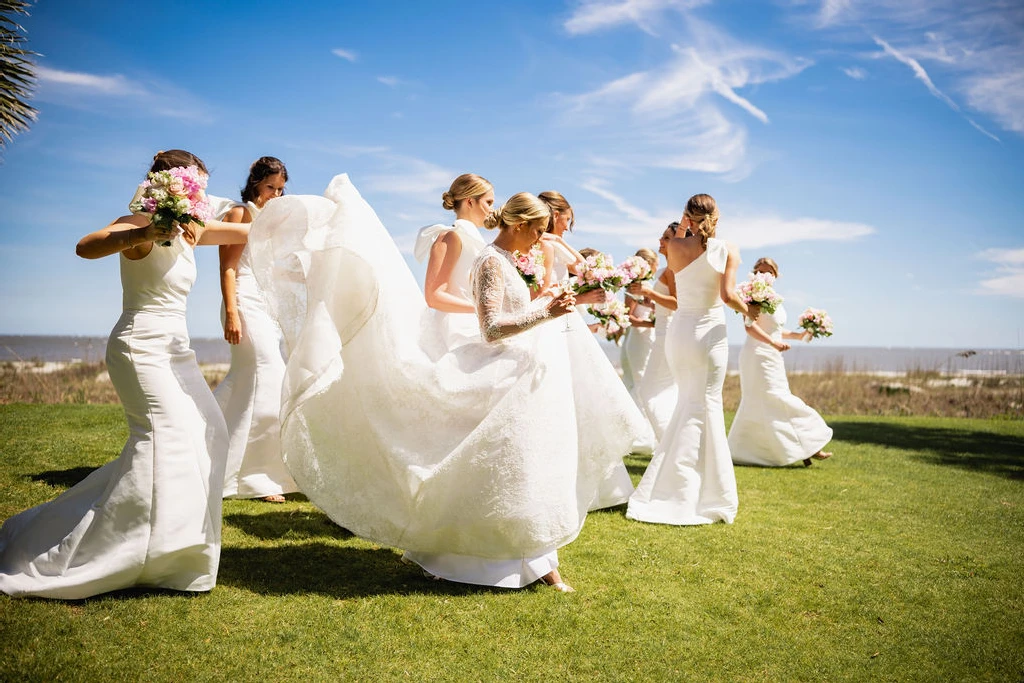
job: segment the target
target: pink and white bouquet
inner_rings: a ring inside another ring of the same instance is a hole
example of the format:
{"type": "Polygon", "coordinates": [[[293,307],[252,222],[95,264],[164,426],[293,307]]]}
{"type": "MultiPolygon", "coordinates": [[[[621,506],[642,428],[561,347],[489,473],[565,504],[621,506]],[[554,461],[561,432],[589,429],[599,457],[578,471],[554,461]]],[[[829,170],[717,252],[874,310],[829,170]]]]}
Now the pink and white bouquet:
{"type": "Polygon", "coordinates": [[[628,310],[625,304],[617,299],[600,304],[596,304],[588,307],[587,311],[598,320],[605,333],[607,340],[619,343],[625,331],[630,325],[628,310]]]}
{"type": "Polygon", "coordinates": [[[623,276],[621,271],[615,267],[613,260],[606,254],[598,253],[585,258],[584,264],[579,267],[577,275],[574,280],[573,289],[576,294],[580,294],[597,289],[613,292],[620,288],[623,284],[623,276]]]}
{"type": "Polygon", "coordinates": [[[833,332],[833,321],[824,309],[816,309],[808,307],[800,316],[798,320],[798,326],[805,330],[804,338],[807,342],[812,338],[832,336],[833,332]]]}
{"type": "Polygon", "coordinates": [[[621,286],[627,286],[635,282],[649,280],[653,278],[654,273],[648,261],[642,257],[634,255],[626,258],[618,267],[622,281],[621,286]]]}
{"type": "Polygon", "coordinates": [[[542,284],[544,280],[546,272],[544,265],[544,256],[539,246],[535,245],[529,252],[523,254],[517,250],[512,255],[517,269],[523,279],[531,290],[537,290],[542,284]]]}
{"type": "Polygon", "coordinates": [[[772,314],[783,301],[783,297],[777,294],[773,288],[775,277],[769,273],[752,273],[750,279],[738,285],[736,291],[740,298],[748,305],[758,305],[763,313],[772,314]]]}
{"type": "MultiPolygon", "coordinates": [[[[149,173],[146,180],[141,183],[129,208],[132,212],[152,214],[153,223],[164,228],[177,224],[193,222],[202,226],[211,216],[211,210],[205,192],[208,177],[195,166],[176,167],[163,171],[149,173]]],[[[162,246],[169,246],[171,242],[164,242],[162,246]]]]}

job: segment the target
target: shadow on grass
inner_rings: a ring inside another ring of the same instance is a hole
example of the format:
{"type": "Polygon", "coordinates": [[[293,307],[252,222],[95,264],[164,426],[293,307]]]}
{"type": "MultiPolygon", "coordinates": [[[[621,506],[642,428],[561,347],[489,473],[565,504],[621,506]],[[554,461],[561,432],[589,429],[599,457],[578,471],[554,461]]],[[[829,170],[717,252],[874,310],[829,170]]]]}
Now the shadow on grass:
{"type": "Polygon", "coordinates": [[[218,581],[220,585],[237,587],[263,595],[288,595],[317,594],[342,599],[391,594],[400,595],[420,593],[444,595],[461,595],[502,590],[428,579],[418,567],[401,564],[396,550],[355,548],[314,542],[276,547],[222,548],[218,581]]]}
{"type": "Polygon", "coordinates": [[[986,472],[1017,480],[1024,479],[1024,439],[1007,435],[978,431],[922,427],[881,422],[830,422],[834,432],[834,439],[856,443],[867,443],[921,452],[912,457],[932,464],[952,466],[970,470],[986,472]]]}
{"type": "Polygon", "coordinates": [[[53,470],[27,475],[29,479],[39,482],[43,482],[51,486],[68,488],[72,487],[80,482],[97,469],[97,467],[82,466],[63,470],[53,470]]]}
{"type": "Polygon", "coordinates": [[[322,538],[345,539],[352,537],[352,533],[334,523],[323,512],[302,510],[269,511],[256,514],[233,513],[224,515],[223,520],[225,524],[235,527],[251,536],[266,540],[291,539],[315,539],[322,538]]]}

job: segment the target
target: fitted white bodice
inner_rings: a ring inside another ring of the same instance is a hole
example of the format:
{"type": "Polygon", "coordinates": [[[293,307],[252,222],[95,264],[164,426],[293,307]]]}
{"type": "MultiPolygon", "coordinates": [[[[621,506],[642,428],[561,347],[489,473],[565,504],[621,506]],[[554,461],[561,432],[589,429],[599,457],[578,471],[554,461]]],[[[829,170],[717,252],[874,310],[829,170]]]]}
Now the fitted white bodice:
{"type": "MultiPolygon", "coordinates": [[[[776,308],[775,312],[771,314],[765,313],[761,313],[756,321],[759,327],[767,334],[777,341],[782,341],[782,333],[785,327],[787,319],[786,311],[780,303],[776,308]]],[[[761,343],[756,340],[748,335],[748,342],[761,343]]]]}
{"type": "Polygon", "coordinates": [[[460,238],[462,246],[460,255],[450,277],[450,285],[452,293],[469,300],[473,299],[470,282],[473,266],[480,253],[486,245],[479,228],[470,221],[463,219],[457,219],[452,226],[438,224],[422,228],[418,234],[413,256],[420,262],[426,259],[434,242],[447,232],[455,232],[460,238]]]}
{"type": "MultiPolygon", "coordinates": [[[[669,322],[674,311],[655,302],[654,304],[655,324],[655,338],[659,337],[663,338],[669,322]]],[[[669,294],[669,287],[662,280],[662,275],[666,272],[667,268],[658,272],[655,278],[654,291],[665,296],[669,294]]]]}
{"type": "Polygon", "coordinates": [[[676,274],[676,284],[677,312],[683,311],[697,313],[721,307],[722,303],[720,296],[720,278],[725,269],[728,253],[727,245],[721,240],[709,238],[706,251],[676,274]]]}
{"type": "Polygon", "coordinates": [[[197,273],[193,249],[182,236],[177,236],[169,247],[155,243],[147,256],[137,260],[128,259],[122,253],[120,257],[120,269],[123,294],[123,311],[139,311],[185,315],[187,297],[195,281],[197,273]]]}

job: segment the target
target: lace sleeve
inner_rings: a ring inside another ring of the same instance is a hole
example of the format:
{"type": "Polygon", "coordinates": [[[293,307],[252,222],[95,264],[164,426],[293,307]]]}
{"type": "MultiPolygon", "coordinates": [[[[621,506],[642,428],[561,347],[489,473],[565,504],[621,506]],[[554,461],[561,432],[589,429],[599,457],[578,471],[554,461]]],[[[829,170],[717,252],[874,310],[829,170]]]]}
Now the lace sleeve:
{"type": "Polygon", "coordinates": [[[484,258],[478,268],[474,282],[474,294],[481,334],[486,342],[495,342],[522,332],[552,317],[546,307],[530,309],[517,313],[502,313],[505,294],[505,281],[500,263],[497,257],[484,258]]]}

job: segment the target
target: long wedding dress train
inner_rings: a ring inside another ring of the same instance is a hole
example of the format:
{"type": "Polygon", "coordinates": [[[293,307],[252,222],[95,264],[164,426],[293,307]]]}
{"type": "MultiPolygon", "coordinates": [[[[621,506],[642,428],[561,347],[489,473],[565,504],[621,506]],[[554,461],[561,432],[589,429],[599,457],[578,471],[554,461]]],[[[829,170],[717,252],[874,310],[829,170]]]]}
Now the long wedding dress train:
{"type": "Polygon", "coordinates": [[[289,196],[271,201],[251,227],[254,272],[264,289],[272,313],[282,326],[288,355],[282,405],[282,439],[285,461],[302,491],[338,523],[360,536],[416,554],[461,555],[488,561],[529,563],[577,537],[599,484],[620,460],[578,449],[572,389],[565,348],[540,326],[494,343],[470,342],[438,357],[422,345],[425,306],[423,296],[390,235],[344,174],[334,179],[323,197],[289,196]]]}

